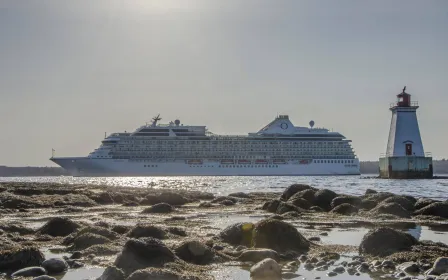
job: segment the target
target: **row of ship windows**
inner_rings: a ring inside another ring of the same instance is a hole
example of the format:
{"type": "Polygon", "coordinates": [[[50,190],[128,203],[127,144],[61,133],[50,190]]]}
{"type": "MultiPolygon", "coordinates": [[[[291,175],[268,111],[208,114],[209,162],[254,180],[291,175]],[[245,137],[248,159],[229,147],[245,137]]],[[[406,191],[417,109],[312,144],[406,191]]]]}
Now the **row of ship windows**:
{"type": "Polygon", "coordinates": [[[144,167],[158,167],[158,165],[144,165],[144,167]]]}
{"type": "MultiPolygon", "coordinates": [[[[342,145],[347,143],[344,141],[331,141],[327,142],[317,141],[310,142],[298,141],[289,141],[267,142],[256,142],[256,143],[249,141],[217,141],[213,142],[207,141],[177,141],[175,142],[172,140],[163,141],[159,140],[152,141],[123,141],[118,144],[156,144],[154,143],[161,144],[181,144],[181,145],[185,144],[220,145],[249,145],[247,144],[256,145],[276,144],[291,145],[305,145],[309,144],[316,145],[342,145]]],[[[114,142],[109,144],[115,144],[114,142]]]]}

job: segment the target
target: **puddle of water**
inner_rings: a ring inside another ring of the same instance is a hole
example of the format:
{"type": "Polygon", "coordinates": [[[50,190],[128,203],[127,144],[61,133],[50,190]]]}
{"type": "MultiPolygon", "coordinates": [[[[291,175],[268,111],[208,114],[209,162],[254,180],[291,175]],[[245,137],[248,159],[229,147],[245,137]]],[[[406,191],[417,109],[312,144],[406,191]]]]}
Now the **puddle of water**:
{"type": "Polygon", "coordinates": [[[101,276],[105,269],[103,268],[80,268],[82,269],[71,270],[66,273],[66,274],[59,278],[56,279],[60,280],[87,280],[96,279],[101,276]]]}
{"type": "Polygon", "coordinates": [[[365,228],[354,228],[350,229],[342,228],[334,228],[328,232],[328,236],[320,236],[322,242],[327,244],[350,245],[357,246],[361,243],[363,236],[370,230],[365,228]]]}

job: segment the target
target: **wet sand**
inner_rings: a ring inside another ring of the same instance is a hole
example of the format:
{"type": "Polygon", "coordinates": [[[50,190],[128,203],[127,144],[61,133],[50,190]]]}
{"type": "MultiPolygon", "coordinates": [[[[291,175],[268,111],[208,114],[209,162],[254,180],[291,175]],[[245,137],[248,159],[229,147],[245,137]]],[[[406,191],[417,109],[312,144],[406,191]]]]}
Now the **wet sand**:
{"type": "MultiPolygon", "coordinates": [[[[409,275],[422,277],[432,266],[438,257],[444,257],[448,251],[443,245],[416,244],[411,248],[380,257],[360,253],[359,246],[364,236],[372,229],[386,227],[409,233],[420,241],[425,240],[448,243],[448,223],[443,215],[422,215],[414,208],[418,200],[412,201],[412,208],[403,212],[395,206],[378,207],[385,199],[395,195],[371,198],[374,193],[356,198],[352,209],[335,212],[331,206],[324,210],[326,204],[314,198],[315,203],[308,199],[314,209],[307,209],[295,192],[297,201],[293,201],[282,192],[274,193],[239,193],[217,198],[211,193],[169,190],[98,186],[20,183],[1,183],[0,188],[0,236],[4,242],[0,247],[0,271],[9,275],[13,272],[1,267],[2,253],[32,246],[42,252],[45,259],[56,258],[65,258],[70,267],[66,272],[53,276],[57,279],[95,279],[101,276],[105,268],[116,265],[116,259],[130,239],[161,236],[162,241],[171,251],[180,252],[179,246],[189,240],[196,240],[209,247],[214,257],[200,264],[185,257],[174,265],[168,264],[159,267],[168,267],[173,271],[180,274],[187,272],[199,279],[250,279],[250,269],[257,261],[242,261],[239,257],[246,247],[227,243],[220,238],[222,230],[237,223],[255,223],[268,219],[280,221],[294,226],[303,237],[310,241],[310,248],[293,256],[287,252],[281,252],[278,262],[283,266],[284,277],[291,279],[313,279],[317,277],[327,278],[329,273],[336,267],[345,267],[344,271],[334,274],[333,279],[396,279],[401,270],[396,267],[405,262],[416,262],[420,271],[409,275]],[[42,227],[56,217],[67,219],[77,225],[76,230],[63,236],[51,236],[42,231],[42,227]],[[348,274],[349,262],[367,263],[371,267],[363,271],[356,267],[357,276],[348,274]],[[389,260],[393,262],[393,268],[375,267],[371,262],[389,260]],[[150,230],[144,228],[143,233],[133,234],[138,223],[143,227],[155,227],[150,230]],[[374,205],[362,205],[360,200],[376,200],[374,205]],[[83,230],[90,235],[78,241],[79,232],[83,230]],[[170,204],[157,209],[151,206],[161,203],[170,204]],[[70,258],[74,252],[80,252],[80,257],[75,259],[70,258]],[[285,264],[297,260],[298,266],[292,267],[285,264]],[[280,203],[276,207],[269,207],[274,200],[280,203]],[[11,243],[8,247],[5,240],[11,243]],[[335,256],[328,258],[329,253],[335,256]]],[[[340,193],[336,197],[346,197],[340,193]]]]}

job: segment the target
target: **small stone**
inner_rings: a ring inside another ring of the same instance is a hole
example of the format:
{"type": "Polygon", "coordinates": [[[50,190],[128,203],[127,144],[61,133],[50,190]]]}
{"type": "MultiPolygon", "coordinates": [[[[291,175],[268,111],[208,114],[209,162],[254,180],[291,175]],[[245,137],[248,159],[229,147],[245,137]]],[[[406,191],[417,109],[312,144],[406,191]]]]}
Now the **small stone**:
{"type": "Polygon", "coordinates": [[[342,266],[340,266],[335,268],[334,267],[333,271],[340,274],[345,272],[345,268],[342,266]]]}
{"type": "Polygon", "coordinates": [[[398,269],[403,271],[409,274],[414,274],[419,272],[420,270],[419,266],[416,263],[412,262],[407,262],[398,266],[398,269]]]}
{"type": "Polygon", "coordinates": [[[310,270],[314,269],[314,265],[311,263],[306,263],[304,266],[305,269],[310,270]]]}
{"type": "Polygon", "coordinates": [[[283,272],[282,275],[282,279],[293,279],[298,277],[301,276],[297,274],[292,272],[283,272]]]}
{"type": "Polygon", "coordinates": [[[395,266],[393,262],[389,260],[384,260],[381,265],[383,266],[381,267],[388,268],[395,268],[395,266]]]}
{"type": "Polygon", "coordinates": [[[356,271],[354,268],[349,268],[348,267],[347,272],[349,275],[353,275],[357,272],[356,271]]]}
{"type": "Polygon", "coordinates": [[[79,251],[75,251],[70,257],[70,259],[81,259],[82,255],[83,254],[79,251]]]}
{"type": "Polygon", "coordinates": [[[316,267],[320,267],[327,264],[326,263],[325,261],[320,261],[315,264],[316,267]]]}
{"type": "Polygon", "coordinates": [[[337,273],[333,271],[332,271],[327,274],[330,278],[331,277],[337,276],[337,273]]]}
{"type": "Polygon", "coordinates": [[[215,251],[220,251],[224,250],[224,247],[219,245],[213,245],[212,249],[217,250],[215,251]]]}
{"type": "Polygon", "coordinates": [[[309,258],[305,255],[301,255],[299,258],[299,260],[302,262],[304,262],[309,258]]]}
{"type": "Polygon", "coordinates": [[[307,240],[312,241],[321,241],[321,238],[316,236],[317,237],[311,237],[307,240]]]}
{"type": "Polygon", "coordinates": [[[327,232],[323,232],[319,234],[322,236],[328,236],[328,233],[327,232]]]}
{"type": "Polygon", "coordinates": [[[296,261],[292,261],[292,262],[287,263],[287,266],[294,267],[298,267],[299,265],[296,261]]]}
{"type": "Polygon", "coordinates": [[[433,268],[432,266],[432,271],[434,275],[440,275],[448,272],[448,257],[439,257],[434,263],[433,268]]]}

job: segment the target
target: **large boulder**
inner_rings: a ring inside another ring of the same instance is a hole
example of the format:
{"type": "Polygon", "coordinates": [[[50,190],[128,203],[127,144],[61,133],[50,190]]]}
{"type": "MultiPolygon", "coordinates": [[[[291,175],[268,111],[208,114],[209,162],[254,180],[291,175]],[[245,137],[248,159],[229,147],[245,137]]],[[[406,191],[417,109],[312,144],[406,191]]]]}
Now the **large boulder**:
{"type": "Polygon", "coordinates": [[[363,238],[361,243],[359,247],[359,253],[365,255],[369,255],[374,256],[383,257],[387,256],[396,252],[410,250],[412,246],[417,244],[418,242],[414,237],[409,234],[398,231],[394,229],[385,227],[381,227],[376,229],[370,230],[363,238]]]}
{"type": "Polygon", "coordinates": [[[290,199],[291,201],[299,198],[303,199],[307,201],[311,204],[314,205],[314,196],[316,192],[316,190],[314,189],[305,189],[305,190],[295,193],[290,199]]]}
{"type": "Polygon", "coordinates": [[[157,196],[157,197],[159,200],[161,202],[176,206],[183,205],[189,202],[189,200],[181,195],[176,193],[168,192],[164,192],[157,196]]]}
{"type": "Polygon", "coordinates": [[[36,248],[28,247],[23,248],[19,248],[11,251],[0,251],[0,271],[14,271],[28,267],[39,266],[42,264],[45,259],[43,254],[36,248]]]}
{"type": "Polygon", "coordinates": [[[361,204],[362,200],[361,198],[354,196],[338,196],[333,199],[330,205],[332,209],[342,204],[350,204],[354,206],[357,206],[361,204]]]}
{"type": "Polygon", "coordinates": [[[250,270],[250,276],[252,280],[281,280],[282,278],[282,271],[281,267],[275,260],[268,258],[254,265],[250,270]]]}
{"type": "Polygon", "coordinates": [[[284,201],[288,201],[292,196],[298,192],[303,191],[309,189],[313,189],[311,186],[303,184],[293,184],[286,189],[281,196],[280,199],[284,201]]]}
{"type": "Polygon", "coordinates": [[[263,206],[262,205],[262,210],[268,211],[268,212],[272,213],[276,213],[277,210],[280,204],[283,203],[283,202],[277,199],[276,199],[269,201],[265,202],[263,206]]]}
{"type": "Polygon", "coordinates": [[[282,214],[293,211],[294,212],[300,213],[304,211],[304,209],[302,209],[289,203],[287,203],[281,202],[277,209],[276,213],[281,215],[282,214]]]}
{"type": "Polygon", "coordinates": [[[387,192],[379,192],[377,193],[369,194],[364,196],[365,199],[367,199],[375,201],[377,204],[390,197],[395,196],[395,194],[387,192]]]}
{"type": "Polygon", "coordinates": [[[214,252],[209,247],[197,240],[188,240],[183,242],[174,249],[175,254],[181,259],[189,263],[197,264],[202,265],[208,264],[212,262],[215,256],[214,252]]]}
{"type": "Polygon", "coordinates": [[[432,268],[429,270],[428,274],[431,275],[441,275],[447,273],[448,273],[448,257],[439,257],[434,263],[432,268]]]}
{"type": "Polygon", "coordinates": [[[223,230],[218,234],[218,238],[224,242],[229,244],[238,246],[239,245],[247,246],[247,247],[251,246],[252,240],[252,235],[254,227],[254,223],[239,223],[229,226],[223,230]]]}
{"type": "Polygon", "coordinates": [[[125,280],[125,276],[123,271],[114,266],[110,266],[106,268],[102,275],[98,278],[95,280],[125,280]]]}
{"type": "Polygon", "coordinates": [[[292,198],[294,199],[289,199],[288,202],[289,203],[293,205],[302,209],[308,210],[309,209],[313,206],[310,202],[302,198],[292,198]]]}
{"type": "Polygon", "coordinates": [[[402,218],[409,218],[411,217],[410,213],[397,203],[394,202],[390,203],[386,203],[383,201],[374,208],[368,212],[372,215],[377,216],[383,214],[393,215],[402,218]]]}
{"type": "Polygon", "coordinates": [[[55,237],[62,236],[64,237],[69,235],[75,232],[81,227],[78,223],[74,222],[67,218],[63,217],[55,217],[51,219],[41,227],[38,231],[41,234],[46,234],[55,237]]]}
{"type": "Polygon", "coordinates": [[[327,211],[331,210],[331,204],[332,200],[338,196],[335,192],[327,189],[320,189],[322,190],[318,190],[314,195],[314,205],[318,206],[327,211]]]}
{"type": "Polygon", "coordinates": [[[444,218],[448,218],[448,202],[435,202],[414,212],[415,215],[423,215],[436,216],[444,218]]]}
{"type": "Polygon", "coordinates": [[[132,228],[128,234],[128,236],[132,238],[151,237],[159,239],[165,239],[167,234],[166,231],[157,226],[146,224],[138,224],[133,228],[132,228]]]}
{"type": "Polygon", "coordinates": [[[95,245],[106,244],[112,241],[106,237],[99,235],[91,233],[84,233],[75,237],[73,241],[73,246],[72,244],[71,250],[83,250],[95,245]]]}
{"type": "Polygon", "coordinates": [[[253,248],[265,248],[272,249],[278,252],[282,252],[295,251],[300,252],[308,250],[310,244],[308,240],[300,234],[294,226],[285,222],[273,219],[268,219],[260,221],[256,224],[254,229],[253,236],[253,248]]]}
{"type": "Polygon", "coordinates": [[[116,240],[120,238],[120,235],[106,228],[97,226],[86,226],[81,229],[73,234],[70,235],[65,238],[63,242],[64,245],[68,245],[74,242],[75,239],[80,236],[84,234],[92,234],[101,236],[111,240],[116,240]]]}
{"type": "Polygon", "coordinates": [[[330,212],[333,213],[344,215],[350,215],[354,214],[358,212],[358,209],[352,205],[347,203],[342,203],[344,204],[341,204],[332,209],[330,212]]]}
{"type": "Polygon", "coordinates": [[[419,198],[415,204],[414,208],[416,211],[429,205],[436,202],[441,202],[432,199],[426,198],[419,198]]]}
{"type": "Polygon", "coordinates": [[[52,275],[53,274],[59,274],[67,270],[68,269],[68,265],[66,261],[62,259],[56,258],[46,259],[42,264],[42,267],[46,270],[48,274],[52,275]]]}
{"type": "Polygon", "coordinates": [[[414,206],[415,202],[411,201],[408,197],[402,196],[391,196],[382,201],[382,203],[396,203],[403,207],[406,211],[414,211],[414,206]]]}
{"type": "Polygon", "coordinates": [[[173,211],[174,211],[174,209],[170,204],[164,203],[158,203],[148,208],[143,210],[142,213],[146,214],[149,213],[169,213],[173,211]]]}
{"type": "Polygon", "coordinates": [[[164,243],[157,239],[149,237],[150,238],[131,239],[127,241],[121,253],[117,257],[114,263],[115,266],[123,271],[125,275],[129,275],[137,270],[149,267],[162,267],[166,264],[177,260],[175,255],[164,243]]]}

